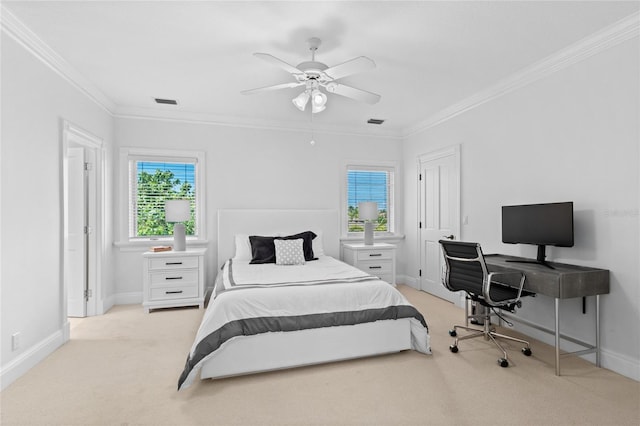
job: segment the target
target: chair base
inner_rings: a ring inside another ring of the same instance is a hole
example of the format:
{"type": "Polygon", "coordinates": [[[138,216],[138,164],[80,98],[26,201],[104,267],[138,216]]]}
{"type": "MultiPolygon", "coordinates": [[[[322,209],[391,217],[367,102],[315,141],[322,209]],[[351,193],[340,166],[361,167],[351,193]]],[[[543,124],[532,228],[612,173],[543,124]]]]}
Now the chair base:
{"type": "Polygon", "coordinates": [[[479,337],[483,337],[487,340],[491,340],[503,354],[502,358],[498,359],[498,364],[502,367],[509,367],[507,351],[504,348],[495,338],[500,338],[525,344],[526,345],[521,351],[526,356],[530,356],[532,353],[530,347],[530,343],[527,341],[498,333],[491,326],[489,318],[485,318],[483,329],[472,328],[472,327],[456,325],[449,333],[451,337],[456,337],[453,345],[449,346],[452,353],[458,353],[458,341],[465,340],[479,337]],[[459,337],[457,335],[457,330],[460,329],[470,332],[470,334],[459,337]]]}

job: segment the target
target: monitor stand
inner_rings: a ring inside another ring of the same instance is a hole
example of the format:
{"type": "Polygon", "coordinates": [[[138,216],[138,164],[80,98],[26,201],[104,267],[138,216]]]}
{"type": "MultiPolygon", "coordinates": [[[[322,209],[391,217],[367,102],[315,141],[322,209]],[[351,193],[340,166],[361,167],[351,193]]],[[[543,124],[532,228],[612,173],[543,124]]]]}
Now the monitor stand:
{"type": "Polygon", "coordinates": [[[545,258],[546,256],[545,251],[547,246],[543,245],[537,245],[537,256],[536,260],[520,260],[510,259],[505,261],[509,262],[520,263],[524,263],[539,264],[551,269],[555,269],[553,266],[546,262],[545,258]]]}

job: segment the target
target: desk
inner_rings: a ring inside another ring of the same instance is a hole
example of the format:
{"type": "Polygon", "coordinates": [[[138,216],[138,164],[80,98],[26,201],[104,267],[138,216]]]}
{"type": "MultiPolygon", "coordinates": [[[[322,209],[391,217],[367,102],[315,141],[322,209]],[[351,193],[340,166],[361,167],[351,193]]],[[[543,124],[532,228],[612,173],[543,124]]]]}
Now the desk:
{"type": "Polygon", "coordinates": [[[555,369],[556,375],[560,375],[560,338],[587,348],[581,351],[572,352],[573,356],[596,352],[596,365],[600,368],[600,295],[609,293],[609,270],[557,263],[548,262],[554,269],[536,263],[520,263],[512,261],[527,260],[523,258],[498,254],[485,255],[485,261],[490,272],[509,271],[517,271],[525,274],[524,289],[539,294],[555,298],[555,328],[554,332],[509,314],[504,315],[509,318],[546,332],[555,333],[555,369]],[[594,345],[560,334],[560,311],[559,307],[560,299],[589,296],[596,296],[596,320],[595,345],[594,345]]]}

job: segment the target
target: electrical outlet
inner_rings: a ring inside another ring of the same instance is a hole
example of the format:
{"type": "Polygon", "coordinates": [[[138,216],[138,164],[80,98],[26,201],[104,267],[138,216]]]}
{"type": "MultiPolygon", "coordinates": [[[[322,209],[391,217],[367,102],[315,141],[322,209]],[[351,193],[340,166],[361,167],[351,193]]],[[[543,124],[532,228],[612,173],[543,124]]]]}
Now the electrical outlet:
{"type": "Polygon", "coordinates": [[[17,333],[12,334],[12,351],[15,351],[19,349],[20,347],[20,332],[15,332],[17,333]]]}

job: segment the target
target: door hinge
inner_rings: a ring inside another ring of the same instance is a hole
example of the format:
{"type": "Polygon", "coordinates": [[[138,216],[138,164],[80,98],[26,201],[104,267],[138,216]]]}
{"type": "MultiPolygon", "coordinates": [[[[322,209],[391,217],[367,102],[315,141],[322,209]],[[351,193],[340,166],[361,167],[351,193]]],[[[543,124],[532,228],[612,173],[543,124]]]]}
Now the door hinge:
{"type": "Polygon", "coordinates": [[[419,229],[423,228],[422,227],[422,223],[420,220],[419,225],[419,229]]]}
{"type": "Polygon", "coordinates": [[[90,289],[86,289],[84,292],[84,296],[87,301],[92,297],[92,290],[90,289]]]}
{"type": "Polygon", "coordinates": [[[422,181],[422,174],[419,174],[419,181],[422,181]]]}
{"type": "Polygon", "coordinates": [[[422,271],[420,268],[419,273],[419,277],[423,276],[422,275],[422,271]]]}
{"type": "Polygon", "coordinates": [[[84,170],[87,171],[92,170],[92,164],[88,162],[85,162],[84,165],[84,170]]]}
{"type": "Polygon", "coordinates": [[[92,230],[93,229],[89,226],[84,226],[84,234],[91,234],[92,230]]]}

